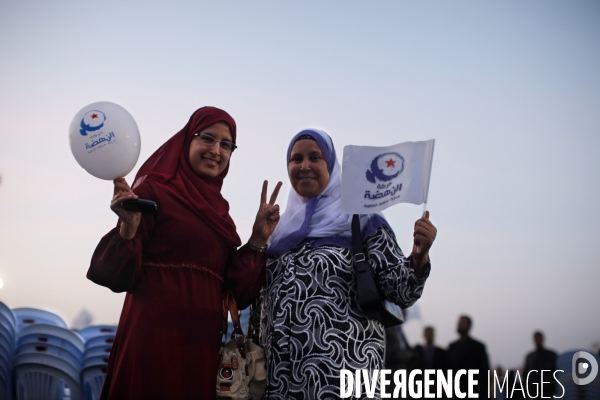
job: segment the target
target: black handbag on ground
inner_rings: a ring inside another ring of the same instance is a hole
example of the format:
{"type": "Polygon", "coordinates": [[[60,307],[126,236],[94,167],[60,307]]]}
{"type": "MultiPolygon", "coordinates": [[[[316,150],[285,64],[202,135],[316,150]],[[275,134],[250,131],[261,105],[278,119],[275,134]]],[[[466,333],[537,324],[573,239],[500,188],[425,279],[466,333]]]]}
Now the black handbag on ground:
{"type": "Polygon", "coordinates": [[[376,286],[372,271],[366,260],[361,236],[359,215],[354,214],[352,221],[352,238],[354,255],[353,259],[355,271],[355,278],[358,304],[363,313],[369,318],[376,320],[383,324],[386,328],[402,324],[404,321],[402,310],[399,306],[385,299],[381,292],[376,286]]]}

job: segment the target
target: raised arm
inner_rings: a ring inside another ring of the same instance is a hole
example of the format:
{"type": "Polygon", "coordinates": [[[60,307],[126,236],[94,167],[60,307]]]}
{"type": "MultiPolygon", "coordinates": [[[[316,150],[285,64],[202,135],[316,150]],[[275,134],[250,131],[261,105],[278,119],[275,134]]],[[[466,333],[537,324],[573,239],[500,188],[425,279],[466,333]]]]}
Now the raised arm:
{"type": "Polygon", "coordinates": [[[373,270],[376,282],[385,295],[387,299],[397,304],[402,308],[406,308],[412,305],[421,297],[425,282],[429,275],[430,265],[428,261],[420,267],[419,273],[414,269],[412,257],[405,257],[397,243],[394,234],[385,226],[380,226],[377,231],[366,239],[365,244],[369,265],[373,270]]]}
{"type": "Polygon", "coordinates": [[[122,202],[128,199],[136,199],[138,194],[148,199],[154,199],[154,194],[149,185],[142,185],[133,193],[124,179],[120,178],[115,181],[114,195],[111,204],[111,209],[120,217],[117,226],[103,237],[94,251],[86,277],[95,283],[109,288],[114,292],[132,292],[134,287],[137,274],[141,269],[143,247],[152,234],[154,223],[154,216],[146,214],[128,212],[122,208],[122,202]]]}
{"type": "Polygon", "coordinates": [[[227,283],[234,294],[238,307],[242,309],[248,306],[258,295],[265,279],[266,258],[265,253],[267,240],[273,232],[280,218],[279,207],[275,202],[283,182],[278,182],[268,201],[267,196],[268,182],[264,180],[262,188],[259,207],[249,242],[236,251],[228,266],[227,283]]]}

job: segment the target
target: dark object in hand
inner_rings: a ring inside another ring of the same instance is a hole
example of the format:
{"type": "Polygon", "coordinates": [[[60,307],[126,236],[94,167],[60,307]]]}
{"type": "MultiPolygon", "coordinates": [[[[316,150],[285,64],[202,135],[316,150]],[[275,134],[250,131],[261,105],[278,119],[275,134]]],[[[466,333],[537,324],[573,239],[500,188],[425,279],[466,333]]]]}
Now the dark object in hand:
{"type": "Polygon", "coordinates": [[[157,211],[157,206],[156,202],[150,200],[140,199],[135,200],[127,200],[122,203],[124,208],[128,211],[135,212],[139,212],[149,214],[155,214],[157,211]]]}

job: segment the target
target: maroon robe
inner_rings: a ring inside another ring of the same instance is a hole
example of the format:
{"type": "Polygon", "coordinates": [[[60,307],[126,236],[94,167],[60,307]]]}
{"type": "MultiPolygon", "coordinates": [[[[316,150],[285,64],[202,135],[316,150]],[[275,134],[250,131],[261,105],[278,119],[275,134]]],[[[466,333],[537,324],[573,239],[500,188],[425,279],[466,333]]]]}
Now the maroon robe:
{"type": "Polygon", "coordinates": [[[103,237],[94,253],[88,275],[89,279],[116,292],[127,291],[102,395],[102,399],[215,399],[217,361],[222,323],[221,300],[224,278],[232,289],[240,306],[244,307],[258,294],[264,281],[265,261],[264,253],[257,253],[244,246],[234,252],[192,211],[175,202],[157,187],[151,183],[141,185],[134,190],[139,197],[156,201],[160,211],[155,217],[144,215],[136,236],[131,240],[122,239],[116,227],[103,237]]]}

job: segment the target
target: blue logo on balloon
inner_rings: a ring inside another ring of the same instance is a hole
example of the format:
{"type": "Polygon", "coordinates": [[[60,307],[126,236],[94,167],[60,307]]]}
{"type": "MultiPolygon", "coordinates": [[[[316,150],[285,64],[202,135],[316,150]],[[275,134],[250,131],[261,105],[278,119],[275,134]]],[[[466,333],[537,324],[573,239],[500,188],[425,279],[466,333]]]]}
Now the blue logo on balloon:
{"type": "Polygon", "coordinates": [[[366,175],[367,180],[373,183],[376,183],[376,179],[385,182],[389,181],[397,177],[404,169],[404,158],[398,153],[393,152],[382,154],[374,158],[370,166],[370,170],[367,170],[366,175]]]}
{"type": "Polygon", "coordinates": [[[80,132],[82,136],[87,136],[88,132],[93,132],[98,130],[102,128],[106,119],[106,117],[104,113],[98,110],[93,110],[86,113],[82,119],[80,125],[80,132]]]}

